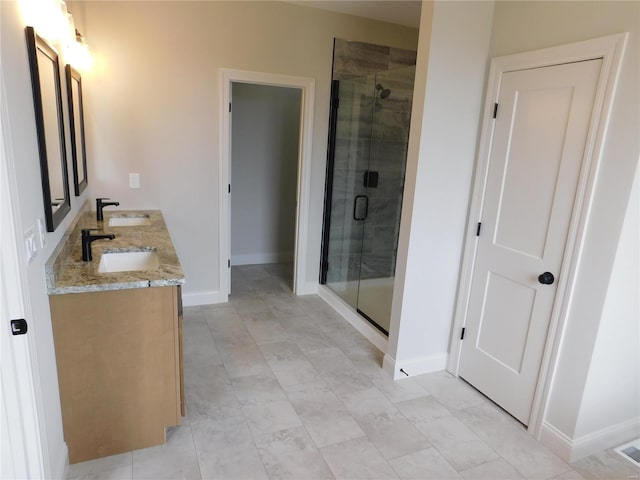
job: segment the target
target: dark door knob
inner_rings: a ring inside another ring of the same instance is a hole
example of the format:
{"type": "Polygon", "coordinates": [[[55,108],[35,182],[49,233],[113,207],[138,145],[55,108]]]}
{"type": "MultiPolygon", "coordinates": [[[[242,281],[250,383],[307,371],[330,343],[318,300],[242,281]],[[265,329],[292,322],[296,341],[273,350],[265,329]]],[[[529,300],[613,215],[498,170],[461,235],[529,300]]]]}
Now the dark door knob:
{"type": "Polygon", "coordinates": [[[543,274],[539,275],[538,279],[539,283],[547,285],[550,285],[554,283],[555,279],[554,275],[550,272],[544,272],[543,274]]]}

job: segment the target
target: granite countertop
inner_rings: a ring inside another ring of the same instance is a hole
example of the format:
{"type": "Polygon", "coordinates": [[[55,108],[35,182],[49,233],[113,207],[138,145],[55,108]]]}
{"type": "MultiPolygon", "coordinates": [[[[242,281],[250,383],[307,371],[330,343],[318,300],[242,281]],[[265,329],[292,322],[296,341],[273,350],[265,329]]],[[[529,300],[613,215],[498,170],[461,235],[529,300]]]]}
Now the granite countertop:
{"type": "Polygon", "coordinates": [[[185,280],[183,272],[161,212],[157,210],[124,211],[120,210],[104,211],[104,222],[96,222],[96,212],[86,209],[78,215],[45,265],[47,289],[49,295],[167,286],[184,284],[185,280]],[[151,270],[99,273],[98,269],[103,253],[127,251],[144,251],[156,250],[159,260],[159,267],[151,270]],[[92,234],[113,233],[116,237],[112,240],[96,240],[91,244],[93,261],[88,262],[82,261],[81,232],[83,228],[99,229],[92,234]],[[121,227],[109,226],[109,219],[113,217],[139,217],[148,216],[151,225],[121,227]]]}

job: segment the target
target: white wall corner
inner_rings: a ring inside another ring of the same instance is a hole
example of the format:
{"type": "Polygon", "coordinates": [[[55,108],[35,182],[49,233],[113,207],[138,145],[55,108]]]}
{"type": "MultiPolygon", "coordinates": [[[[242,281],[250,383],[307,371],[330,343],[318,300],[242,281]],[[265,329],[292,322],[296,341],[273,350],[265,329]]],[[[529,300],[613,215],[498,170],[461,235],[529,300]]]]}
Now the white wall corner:
{"type": "Polygon", "coordinates": [[[543,422],[539,440],[561,458],[567,462],[574,462],[580,459],[597,452],[620,445],[630,440],[640,437],[640,417],[636,417],[631,419],[579,437],[575,439],[572,439],[547,422],[543,422]]]}
{"type": "Polygon", "coordinates": [[[384,354],[382,366],[383,370],[391,376],[395,380],[399,378],[399,375],[404,375],[396,368],[396,364],[394,359],[387,353],[384,354]]]}
{"type": "Polygon", "coordinates": [[[188,293],[182,292],[183,306],[187,307],[194,306],[214,304],[224,303],[228,302],[228,295],[218,290],[214,291],[207,291],[188,293]]]}
{"type": "Polygon", "coordinates": [[[547,422],[543,422],[540,433],[540,442],[550,449],[554,453],[564,461],[569,462],[571,457],[571,453],[573,445],[572,439],[548,423],[547,422]]]}

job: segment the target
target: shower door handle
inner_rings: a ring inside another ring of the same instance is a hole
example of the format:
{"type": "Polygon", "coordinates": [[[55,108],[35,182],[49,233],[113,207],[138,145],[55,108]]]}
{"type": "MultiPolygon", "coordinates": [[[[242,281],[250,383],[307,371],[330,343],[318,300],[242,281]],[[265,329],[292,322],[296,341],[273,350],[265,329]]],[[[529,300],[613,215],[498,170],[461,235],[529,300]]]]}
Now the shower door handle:
{"type": "Polygon", "coordinates": [[[364,195],[359,195],[355,197],[354,202],[353,215],[353,219],[357,221],[362,221],[367,218],[368,210],[368,196],[364,195]]]}

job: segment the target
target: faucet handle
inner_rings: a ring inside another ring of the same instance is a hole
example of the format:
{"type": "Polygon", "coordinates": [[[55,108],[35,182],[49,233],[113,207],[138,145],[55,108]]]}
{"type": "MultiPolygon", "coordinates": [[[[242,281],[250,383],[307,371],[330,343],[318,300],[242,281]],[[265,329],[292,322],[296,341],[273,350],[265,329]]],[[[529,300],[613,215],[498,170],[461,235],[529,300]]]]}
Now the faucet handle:
{"type": "Polygon", "coordinates": [[[90,234],[90,232],[95,231],[99,231],[102,229],[96,228],[87,228],[85,229],[81,229],[81,232],[83,236],[86,236],[90,234]]]}

